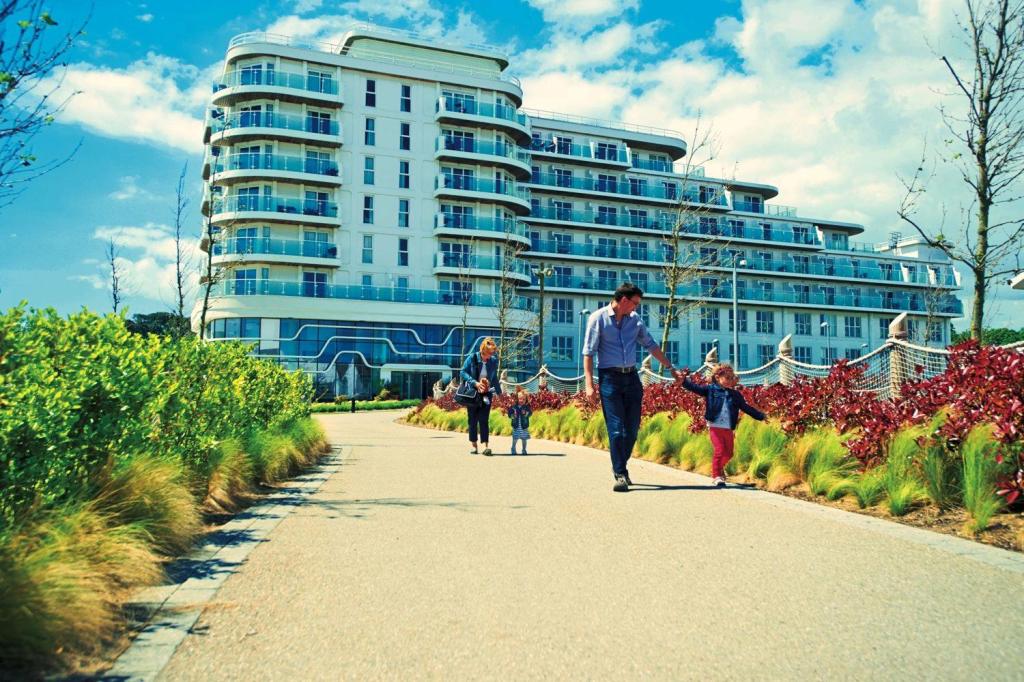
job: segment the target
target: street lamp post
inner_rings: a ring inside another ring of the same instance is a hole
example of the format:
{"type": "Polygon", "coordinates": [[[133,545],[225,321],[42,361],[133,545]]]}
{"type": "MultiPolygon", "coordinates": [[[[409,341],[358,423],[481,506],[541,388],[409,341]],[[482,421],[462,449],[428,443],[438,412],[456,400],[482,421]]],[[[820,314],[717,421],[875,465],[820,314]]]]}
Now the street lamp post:
{"type": "Polygon", "coordinates": [[[581,366],[580,366],[582,354],[582,349],[584,338],[583,336],[584,332],[584,319],[585,321],[591,312],[585,308],[579,311],[580,320],[579,325],[579,347],[576,353],[577,361],[577,367],[576,376],[579,377],[581,373],[581,366]]]}
{"type": "Polygon", "coordinates": [[[550,267],[546,267],[544,263],[540,263],[538,267],[533,268],[533,274],[539,279],[539,301],[538,324],[538,370],[544,365],[544,301],[545,279],[553,275],[554,271],[550,267]]]}
{"type": "Polygon", "coordinates": [[[826,338],[826,360],[825,364],[830,365],[832,364],[830,336],[829,323],[828,320],[821,322],[820,326],[826,338]]]}
{"type": "Polygon", "coordinates": [[[739,361],[739,329],[738,306],[737,275],[737,267],[746,267],[747,261],[743,258],[735,259],[734,257],[732,271],[732,301],[733,323],[733,351],[731,355],[734,368],[737,372],[741,369],[739,361]]]}

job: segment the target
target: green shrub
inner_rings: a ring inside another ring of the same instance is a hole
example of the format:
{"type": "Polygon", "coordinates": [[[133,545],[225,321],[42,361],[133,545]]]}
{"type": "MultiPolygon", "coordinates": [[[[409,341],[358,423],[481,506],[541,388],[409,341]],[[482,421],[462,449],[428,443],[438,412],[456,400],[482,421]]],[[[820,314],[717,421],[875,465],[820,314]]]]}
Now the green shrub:
{"type": "Polygon", "coordinates": [[[875,468],[861,473],[851,478],[852,484],[852,492],[856,499],[860,508],[864,509],[878,504],[884,496],[885,490],[885,482],[880,468],[875,468]]]}
{"type": "Polygon", "coordinates": [[[886,448],[886,462],[881,468],[881,476],[884,483],[888,511],[895,516],[902,516],[909,512],[915,504],[927,499],[927,493],[914,468],[914,462],[922,458],[922,448],[918,441],[926,436],[929,427],[922,425],[903,427],[895,433],[886,448]]]}
{"type": "Polygon", "coordinates": [[[997,464],[995,460],[998,444],[993,435],[993,426],[986,424],[975,427],[969,432],[961,447],[963,463],[962,482],[962,495],[964,505],[971,517],[968,527],[975,532],[979,532],[987,528],[991,518],[1002,506],[1002,499],[996,494],[995,483],[997,464]]]}

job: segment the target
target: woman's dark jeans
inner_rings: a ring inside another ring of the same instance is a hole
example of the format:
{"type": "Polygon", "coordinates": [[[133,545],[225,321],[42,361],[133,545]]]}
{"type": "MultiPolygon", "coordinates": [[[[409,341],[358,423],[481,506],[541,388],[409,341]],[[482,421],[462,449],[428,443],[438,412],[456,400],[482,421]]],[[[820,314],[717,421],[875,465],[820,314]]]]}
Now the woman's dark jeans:
{"type": "Polygon", "coordinates": [[[479,399],[473,404],[467,406],[468,420],[468,428],[469,440],[474,443],[478,441],[478,432],[480,441],[485,443],[489,442],[489,422],[490,404],[485,404],[479,399]]]}

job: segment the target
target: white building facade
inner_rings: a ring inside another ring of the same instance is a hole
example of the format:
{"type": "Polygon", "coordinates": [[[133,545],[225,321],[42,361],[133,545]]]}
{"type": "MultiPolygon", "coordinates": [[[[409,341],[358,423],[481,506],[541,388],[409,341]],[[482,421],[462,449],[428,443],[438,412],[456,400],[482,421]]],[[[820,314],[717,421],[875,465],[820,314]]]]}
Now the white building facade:
{"type": "MultiPolygon", "coordinates": [[[[211,338],[245,338],[260,354],[313,372],[326,393],[365,394],[390,381],[413,398],[425,395],[435,380],[448,378],[476,339],[485,334],[536,338],[543,319],[543,360],[555,374],[576,375],[583,316],[608,301],[619,282],[633,281],[647,292],[641,313],[658,339],[669,323],[667,351],[677,364],[697,366],[712,345],[741,368],[755,367],[774,356],[780,338],[793,334],[795,359],[815,363],[856,356],[883,341],[889,321],[906,310],[917,340],[948,344],[951,319],[960,316],[959,278],[943,255],[911,239],[866,247],[850,241],[862,226],[806,217],[770,202],[779,192],[769,185],[706,177],[698,167],[683,173],[687,145],[675,132],[524,110],[520,82],[505,73],[507,58],[485,46],[449,45],[381,27],[358,26],[335,45],[298,44],[282,37],[247,33],[230,41],[223,77],[215,84],[206,131],[204,212],[214,225],[213,261],[217,271],[206,321],[211,338]],[[668,323],[665,264],[688,263],[686,280],[676,287],[675,319],[668,323]],[[739,349],[732,348],[732,296],[738,305],[739,349]]],[[[511,370],[536,371],[540,348],[520,355],[511,370]]]]}

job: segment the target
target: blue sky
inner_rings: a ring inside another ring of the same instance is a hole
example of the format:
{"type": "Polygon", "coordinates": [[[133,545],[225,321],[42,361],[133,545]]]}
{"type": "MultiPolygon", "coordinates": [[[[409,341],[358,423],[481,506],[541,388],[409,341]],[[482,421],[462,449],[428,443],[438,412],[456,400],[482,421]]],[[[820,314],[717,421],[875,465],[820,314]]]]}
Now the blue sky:
{"type": "MultiPolygon", "coordinates": [[[[84,40],[71,53],[64,87],[81,91],[58,121],[37,138],[35,153],[45,160],[82,146],[68,164],[30,184],[12,206],[0,210],[0,306],[8,307],[23,299],[38,307],[110,309],[101,264],[105,238],[115,234],[130,275],[128,303],[133,313],[168,309],[170,260],[165,230],[172,220],[174,186],[183,164],[190,164],[188,232],[199,232],[201,122],[212,79],[231,35],[261,30],[329,40],[352,21],[366,21],[499,45],[511,53],[511,71],[523,79],[527,107],[628,120],[691,133],[699,110],[703,125],[712,124],[718,141],[708,167],[711,173],[770,183],[780,187],[779,203],[797,206],[803,215],[833,217],[866,224],[865,241],[883,241],[893,229],[911,234],[894,216],[902,194],[897,174],[912,172],[926,143],[933,149],[943,137],[935,108],[948,84],[925,40],[942,49],[953,31],[956,0],[736,0],[676,3],[666,0],[516,0],[467,3],[436,0],[302,0],[246,3],[246,14],[238,14],[239,3],[96,1],[84,40]]],[[[945,219],[949,235],[965,198],[950,169],[939,166],[920,216],[930,223],[945,219]]],[[[1001,290],[990,323],[1018,325],[1024,311],[1020,297],[1001,290]]],[[[84,20],[83,3],[63,0],[52,3],[51,12],[64,27],[84,20]]]]}

